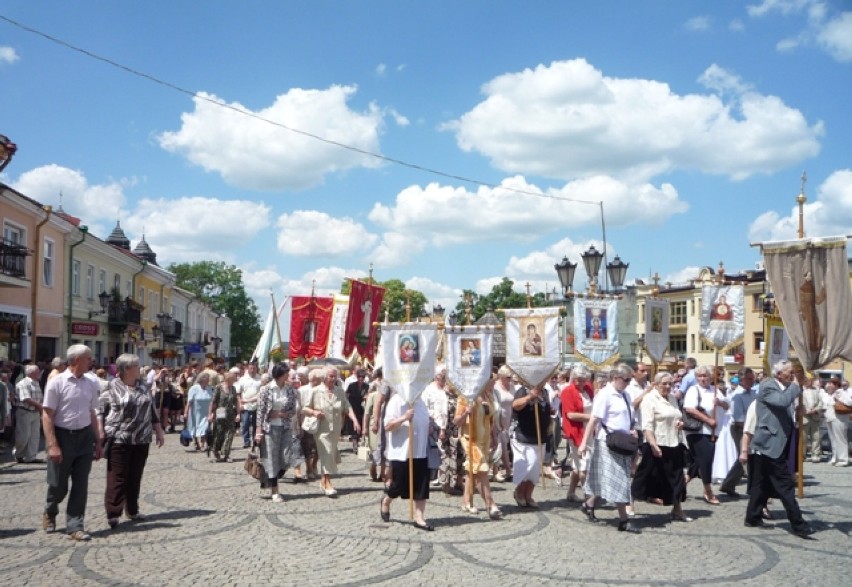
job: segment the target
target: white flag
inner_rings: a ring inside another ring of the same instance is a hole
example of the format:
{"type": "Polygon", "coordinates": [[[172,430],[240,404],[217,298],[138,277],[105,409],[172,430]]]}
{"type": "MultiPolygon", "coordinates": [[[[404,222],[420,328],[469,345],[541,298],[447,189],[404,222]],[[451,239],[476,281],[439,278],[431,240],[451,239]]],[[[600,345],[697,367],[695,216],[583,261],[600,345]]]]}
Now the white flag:
{"type": "Polygon", "coordinates": [[[575,352],[584,357],[591,363],[595,365],[602,365],[616,360],[618,356],[619,336],[617,325],[617,301],[613,299],[593,299],[579,298],[574,301],[575,352]]]}
{"type": "Polygon", "coordinates": [[[670,304],[668,299],[664,299],[648,297],[645,301],[645,331],[644,338],[645,348],[649,356],[657,363],[662,362],[669,343],[670,304]]]}
{"type": "Polygon", "coordinates": [[[269,357],[275,335],[276,317],[276,309],[271,305],[264,329],[250,360],[251,362],[256,360],[261,371],[269,361],[269,357]]]}
{"type": "Polygon", "coordinates": [[[741,343],[744,336],[744,287],[739,285],[705,285],[702,289],[702,308],[700,330],[701,337],[714,348],[721,351],[741,343]]]}
{"type": "Polygon", "coordinates": [[[400,394],[407,404],[411,405],[434,378],[435,374],[437,342],[437,324],[404,323],[402,324],[382,324],[380,344],[383,371],[385,380],[396,393],[400,394]]]}
{"type": "Polygon", "coordinates": [[[547,307],[549,308],[511,309],[504,310],[506,321],[506,361],[508,365],[526,385],[537,387],[546,382],[560,364],[559,339],[558,329],[559,307],[547,307]]]}
{"type": "Polygon", "coordinates": [[[445,349],[447,354],[446,363],[449,382],[465,397],[471,402],[477,397],[491,376],[492,358],[493,326],[474,326],[454,326],[446,330],[447,344],[445,349]]]}

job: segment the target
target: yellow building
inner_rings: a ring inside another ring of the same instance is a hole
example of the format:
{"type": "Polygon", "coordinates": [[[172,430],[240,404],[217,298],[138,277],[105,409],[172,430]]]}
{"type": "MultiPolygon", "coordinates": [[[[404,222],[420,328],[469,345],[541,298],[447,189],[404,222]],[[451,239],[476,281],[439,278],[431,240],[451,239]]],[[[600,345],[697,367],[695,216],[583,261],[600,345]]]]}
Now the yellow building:
{"type": "Polygon", "coordinates": [[[141,318],[141,334],[137,348],[137,353],[143,365],[155,362],[172,365],[179,364],[178,357],[181,353],[176,343],[182,340],[182,323],[172,316],[171,294],[176,282],[175,275],[157,265],[156,255],[148,244],[144,235],[132,252],[145,261],[145,265],[135,279],[133,286],[136,302],[143,307],[141,318]]]}

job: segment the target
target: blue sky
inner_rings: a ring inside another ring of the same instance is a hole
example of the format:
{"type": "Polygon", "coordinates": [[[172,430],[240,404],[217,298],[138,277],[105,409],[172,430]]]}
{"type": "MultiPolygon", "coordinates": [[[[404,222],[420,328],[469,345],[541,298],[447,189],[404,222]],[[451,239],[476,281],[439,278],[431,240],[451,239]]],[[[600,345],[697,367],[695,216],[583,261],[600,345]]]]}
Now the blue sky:
{"type": "MultiPolygon", "coordinates": [[[[9,1],[0,6],[0,128],[20,149],[1,180],[45,203],[62,204],[104,238],[119,218],[134,245],[143,233],[162,262],[221,259],[242,267],[247,287],[265,315],[269,296],[337,291],[343,278],[364,275],[372,262],[376,279],[400,278],[434,302],[453,306],[465,287],[485,293],[504,275],[539,292],[558,286],[553,264],[567,254],[575,262],[591,242],[601,249],[600,205],[603,201],[609,254],[629,262],[628,280],[659,273],[665,281],[682,282],[722,260],[729,271],[753,268],[760,255],[749,242],[795,237],[795,202],[803,170],[808,170],[806,228],[809,235],[852,234],[852,110],[852,14],[849,3],[807,0],[591,2],[360,2],[124,3],[83,1],[73,3],[9,1]],[[33,29],[147,76],[141,77],[21,28],[33,29]]],[[[574,289],[586,287],[581,270],[574,289]]]]}

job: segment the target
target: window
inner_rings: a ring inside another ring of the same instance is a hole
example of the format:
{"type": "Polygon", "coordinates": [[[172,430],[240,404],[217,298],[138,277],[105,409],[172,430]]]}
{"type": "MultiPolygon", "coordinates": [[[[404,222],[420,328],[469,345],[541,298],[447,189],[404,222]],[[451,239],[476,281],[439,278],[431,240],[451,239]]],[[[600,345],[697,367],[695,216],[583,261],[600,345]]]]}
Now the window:
{"type": "Polygon", "coordinates": [[[26,230],[22,227],[6,221],[3,226],[3,237],[9,244],[22,245],[26,246],[26,230]]]}
{"type": "Polygon", "coordinates": [[[137,300],[140,305],[144,307],[145,305],[145,289],[142,287],[139,288],[138,300],[137,300]]]}
{"type": "Polygon", "coordinates": [[[72,265],[72,293],[75,297],[80,295],[80,276],[81,266],[80,261],[75,259],[72,265]]]}
{"type": "Polygon", "coordinates": [[[113,288],[116,290],[121,291],[121,277],[119,273],[116,273],[114,276],[113,288]]]}
{"type": "Polygon", "coordinates": [[[106,270],[102,269],[99,272],[99,286],[98,294],[102,293],[106,291],[106,277],[107,275],[106,270]]]}
{"type": "Polygon", "coordinates": [[[753,352],[757,354],[761,354],[764,341],[764,332],[753,332],[753,352]]]}
{"type": "Polygon", "coordinates": [[[131,280],[127,280],[125,290],[127,299],[132,297],[132,284],[131,280]]]}
{"type": "MultiPolygon", "coordinates": [[[[670,325],[681,325],[687,323],[687,306],[686,301],[682,301],[678,302],[672,302],[670,306],[671,309],[670,314],[670,325]]],[[[684,347],[686,343],[684,339],[684,347]]]]}
{"type": "Polygon", "coordinates": [[[158,312],[159,298],[153,291],[149,291],[149,297],[150,303],[148,307],[148,316],[149,320],[155,320],[158,312]]]}
{"type": "Polygon", "coordinates": [[[95,267],[92,265],[87,265],[86,284],[86,295],[87,299],[92,300],[94,297],[94,291],[95,267]]]}
{"type": "MultiPolygon", "coordinates": [[[[684,335],[670,335],[669,344],[669,351],[673,354],[678,355],[687,353],[687,341],[685,333],[684,335]]],[[[684,308],[685,310],[685,302],[683,302],[684,308]]]]}
{"type": "Polygon", "coordinates": [[[693,299],[691,300],[690,301],[690,314],[691,316],[695,316],[695,300],[693,299]]]}
{"type": "Polygon", "coordinates": [[[43,256],[43,285],[47,287],[53,287],[55,245],[55,241],[46,238],[44,241],[43,256]]]}
{"type": "Polygon", "coordinates": [[[700,347],[700,351],[705,352],[710,352],[715,351],[715,347],[714,347],[710,345],[703,339],[701,339],[700,347]]]}
{"type": "Polygon", "coordinates": [[[752,296],[752,313],[758,313],[762,312],[763,306],[762,302],[762,298],[763,294],[759,293],[753,293],[752,296]]]}

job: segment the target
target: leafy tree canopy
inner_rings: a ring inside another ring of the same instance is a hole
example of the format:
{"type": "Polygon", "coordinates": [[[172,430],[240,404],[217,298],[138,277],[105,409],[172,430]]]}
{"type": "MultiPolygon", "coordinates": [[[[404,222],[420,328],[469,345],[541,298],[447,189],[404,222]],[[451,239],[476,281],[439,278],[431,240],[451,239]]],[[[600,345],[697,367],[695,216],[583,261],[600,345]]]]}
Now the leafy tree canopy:
{"type": "MultiPolygon", "coordinates": [[[[406,288],[404,282],[398,279],[390,279],[383,282],[376,281],[375,285],[385,288],[383,300],[378,320],[384,321],[386,313],[389,322],[402,322],[406,320],[406,303],[410,301],[410,320],[415,321],[423,312],[428,302],[426,296],[420,291],[406,288]]],[[[348,295],[350,291],[350,280],[344,280],[341,289],[341,294],[348,295]]]]}
{"type": "MultiPolygon", "coordinates": [[[[496,284],[488,295],[480,295],[471,290],[464,290],[460,300],[454,309],[459,318],[459,323],[464,324],[467,306],[466,300],[470,298],[471,306],[471,321],[474,322],[483,316],[486,312],[495,310],[527,307],[527,298],[526,293],[514,291],[514,281],[507,277],[503,277],[500,283],[496,284]]],[[[547,305],[544,293],[539,292],[531,296],[530,304],[533,308],[547,305]]]]}
{"type": "Polygon", "coordinates": [[[245,291],[241,270],[233,265],[227,265],[223,262],[203,261],[192,263],[171,264],[167,269],[176,275],[176,285],[194,294],[214,311],[228,316],[231,321],[231,346],[240,348],[240,355],[248,356],[256,345],[261,334],[260,319],[257,306],[245,291]]]}

